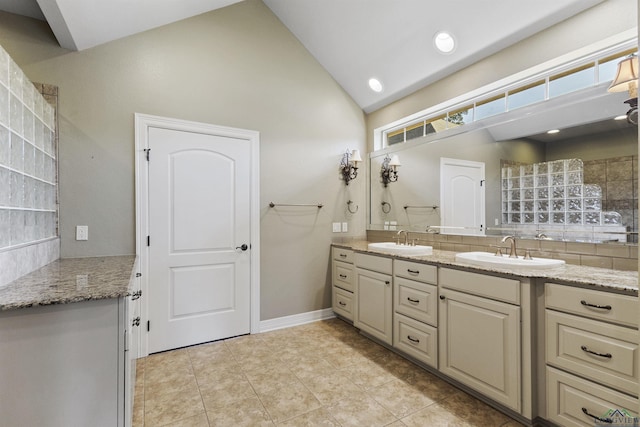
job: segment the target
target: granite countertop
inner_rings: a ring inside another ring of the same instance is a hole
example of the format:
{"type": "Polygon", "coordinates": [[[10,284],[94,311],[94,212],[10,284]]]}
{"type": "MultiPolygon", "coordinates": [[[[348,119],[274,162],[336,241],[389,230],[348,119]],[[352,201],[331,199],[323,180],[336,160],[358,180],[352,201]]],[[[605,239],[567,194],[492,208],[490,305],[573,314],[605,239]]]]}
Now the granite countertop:
{"type": "Polygon", "coordinates": [[[19,309],[28,307],[70,303],[83,301],[116,298],[128,295],[131,278],[137,260],[135,255],[119,256],[59,259],[0,288],[0,311],[19,309]]]}
{"type": "Polygon", "coordinates": [[[347,243],[333,243],[334,246],[350,249],[360,252],[365,252],[373,254],[434,264],[441,266],[447,266],[462,267],[466,269],[510,275],[510,276],[547,279],[552,281],[566,284],[604,288],[604,290],[619,291],[638,296],[638,271],[625,271],[567,264],[557,267],[545,269],[522,269],[514,270],[507,268],[478,266],[455,261],[455,251],[433,250],[433,255],[423,256],[397,256],[369,250],[367,241],[356,241],[347,243]]]}

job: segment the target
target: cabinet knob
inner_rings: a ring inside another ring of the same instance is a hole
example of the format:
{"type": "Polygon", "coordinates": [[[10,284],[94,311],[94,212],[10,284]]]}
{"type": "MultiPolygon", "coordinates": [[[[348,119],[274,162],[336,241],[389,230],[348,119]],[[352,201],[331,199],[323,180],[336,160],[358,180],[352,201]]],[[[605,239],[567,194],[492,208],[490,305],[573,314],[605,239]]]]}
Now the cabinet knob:
{"type": "Polygon", "coordinates": [[[385,281],[385,284],[388,285],[390,284],[390,281],[385,281]]]}
{"type": "Polygon", "coordinates": [[[445,296],[443,295],[441,295],[439,296],[440,300],[445,300],[445,296]]]}

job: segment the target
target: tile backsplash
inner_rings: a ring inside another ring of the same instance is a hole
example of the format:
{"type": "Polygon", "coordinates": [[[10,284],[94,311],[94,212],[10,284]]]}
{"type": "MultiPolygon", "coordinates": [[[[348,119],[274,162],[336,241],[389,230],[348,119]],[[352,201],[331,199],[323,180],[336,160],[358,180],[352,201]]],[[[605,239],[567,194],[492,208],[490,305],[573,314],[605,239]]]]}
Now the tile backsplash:
{"type": "Polygon", "coordinates": [[[58,258],[59,254],[59,242],[57,230],[58,209],[57,204],[57,141],[56,124],[57,88],[49,85],[33,84],[0,45],[0,287],[9,282],[58,258]]]}

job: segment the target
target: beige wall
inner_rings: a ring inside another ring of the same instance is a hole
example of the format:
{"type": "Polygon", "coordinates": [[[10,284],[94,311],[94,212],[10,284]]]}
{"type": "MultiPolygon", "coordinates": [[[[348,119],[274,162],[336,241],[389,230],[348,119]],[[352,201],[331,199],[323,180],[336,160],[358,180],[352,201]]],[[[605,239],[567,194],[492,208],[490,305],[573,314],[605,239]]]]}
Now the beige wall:
{"type": "Polygon", "coordinates": [[[80,52],[61,50],[45,23],[0,12],[0,42],[31,80],[59,85],[60,163],[60,227],[63,257],[127,254],[135,253],[134,112],[158,115],[260,131],[261,137],[261,320],[330,307],[329,244],[338,236],[365,234],[364,179],[358,178],[347,187],[338,179],[338,166],[342,152],[348,148],[365,151],[364,114],[327,73],[260,0],[252,0],[80,52]],[[269,201],[284,203],[322,202],[322,210],[275,211],[267,207],[269,201]],[[89,242],[75,242],[74,227],[79,224],[89,226],[89,242]],[[332,234],[332,221],[349,221],[349,234],[332,234]],[[361,207],[356,215],[346,214],[346,201],[351,199],[361,207]]]}

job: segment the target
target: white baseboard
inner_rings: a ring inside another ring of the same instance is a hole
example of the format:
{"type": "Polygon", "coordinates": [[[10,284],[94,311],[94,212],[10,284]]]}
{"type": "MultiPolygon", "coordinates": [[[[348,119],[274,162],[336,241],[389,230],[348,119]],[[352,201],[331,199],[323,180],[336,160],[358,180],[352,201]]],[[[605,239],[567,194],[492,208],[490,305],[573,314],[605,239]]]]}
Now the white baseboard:
{"type": "Polygon", "coordinates": [[[336,317],[331,308],[319,310],[266,320],[260,322],[260,333],[291,327],[313,322],[328,319],[336,317]]]}

